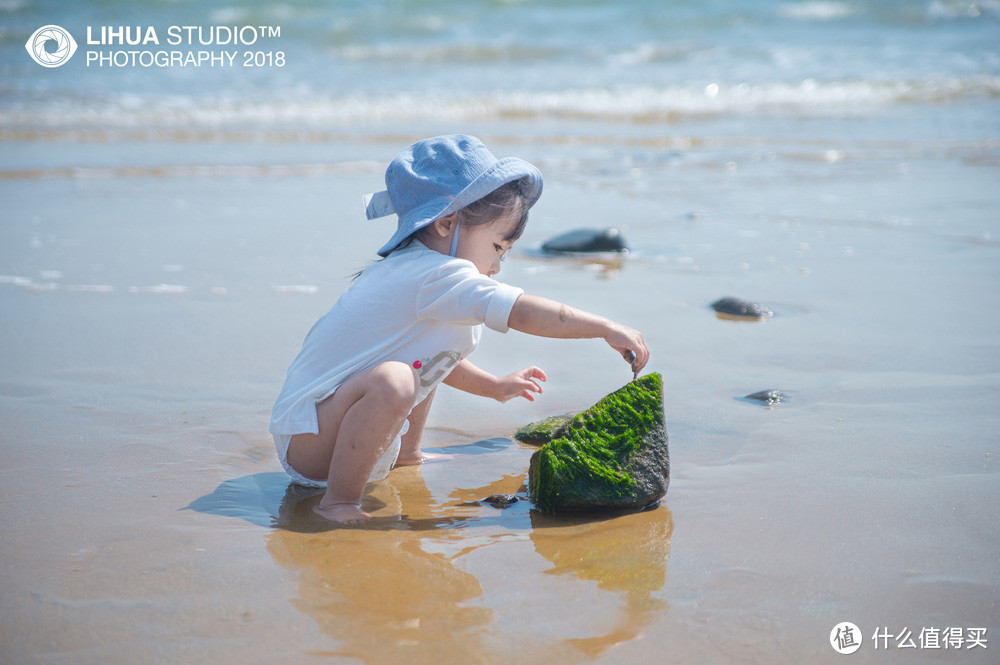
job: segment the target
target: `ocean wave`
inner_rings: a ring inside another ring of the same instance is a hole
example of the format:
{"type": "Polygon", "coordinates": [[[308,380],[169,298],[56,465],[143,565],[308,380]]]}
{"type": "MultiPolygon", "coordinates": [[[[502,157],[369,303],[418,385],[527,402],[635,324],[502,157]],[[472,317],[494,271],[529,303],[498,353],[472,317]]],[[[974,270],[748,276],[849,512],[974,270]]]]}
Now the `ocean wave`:
{"type": "Polygon", "coordinates": [[[10,141],[20,136],[16,130],[41,130],[48,128],[102,129],[111,127],[125,129],[213,128],[235,131],[248,127],[295,128],[299,132],[317,128],[428,120],[473,121],[571,119],[638,123],[673,122],[689,118],[739,116],[760,114],[804,117],[857,116],[896,104],[943,104],[978,97],[991,99],[1000,96],[1000,75],[915,81],[817,81],[808,79],[798,83],[740,84],[711,83],[691,86],[590,88],[544,91],[512,91],[465,95],[425,95],[407,94],[341,97],[301,96],[297,99],[236,100],[229,98],[113,95],[98,99],[55,100],[34,104],[26,103],[0,108],[0,135],[10,141]]]}
{"type": "Polygon", "coordinates": [[[800,20],[818,20],[822,21],[843,18],[858,13],[859,9],[847,3],[827,0],[817,0],[815,1],[784,4],[777,8],[778,14],[783,17],[800,20]]]}
{"type": "Polygon", "coordinates": [[[987,17],[1000,18],[1000,0],[981,0],[977,2],[971,2],[967,0],[934,0],[928,4],[926,12],[928,17],[932,19],[963,19],[987,17]]]}
{"type": "Polygon", "coordinates": [[[0,12],[5,13],[13,13],[21,11],[28,7],[28,2],[25,0],[0,0],[0,12]]]}
{"type": "Polygon", "coordinates": [[[131,286],[128,290],[129,293],[142,293],[157,294],[174,295],[187,293],[189,289],[187,286],[175,284],[157,284],[149,286],[131,286]]]}
{"type": "MultiPolygon", "coordinates": [[[[0,169],[0,180],[50,179],[55,178],[163,177],[240,177],[263,176],[311,176],[343,173],[380,172],[384,165],[371,162],[352,161],[328,164],[285,165],[281,164],[247,165],[138,165],[107,167],[55,167],[0,169]]],[[[53,140],[79,142],[124,140],[135,141],[162,141],[166,136],[160,131],[123,133],[86,130],[64,130],[56,132],[24,132],[6,133],[0,130],[0,140],[39,141],[53,140]]],[[[314,135],[291,137],[284,134],[263,136],[242,134],[209,134],[199,132],[179,132],[168,134],[173,142],[213,140],[257,141],[261,139],[273,142],[331,140],[329,134],[318,138],[314,135]]]]}
{"type": "Polygon", "coordinates": [[[510,43],[437,43],[418,47],[408,43],[366,44],[347,45],[330,49],[329,55],[348,62],[381,62],[393,64],[402,62],[443,63],[461,62],[465,64],[481,62],[488,63],[519,61],[546,61],[554,59],[565,54],[566,49],[558,46],[538,46],[510,43]]]}
{"type": "Polygon", "coordinates": [[[350,44],[328,48],[326,54],[337,60],[354,64],[383,64],[396,65],[400,63],[442,65],[461,63],[463,67],[476,64],[527,63],[534,65],[568,60],[618,66],[682,61],[710,48],[703,45],[660,43],[654,40],[643,40],[623,46],[604,45],[592,43],[579,44],[571,40],[545,44],[524,42],[508,38],[499,40],[440,42],[418,44],[407,42],[350,44]]]}

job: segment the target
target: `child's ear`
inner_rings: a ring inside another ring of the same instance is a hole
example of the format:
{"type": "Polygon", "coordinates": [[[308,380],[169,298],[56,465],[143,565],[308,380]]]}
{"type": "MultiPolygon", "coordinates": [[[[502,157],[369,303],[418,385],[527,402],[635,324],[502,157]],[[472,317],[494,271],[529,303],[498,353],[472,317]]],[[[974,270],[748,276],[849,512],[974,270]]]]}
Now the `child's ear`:
{"type": "Polygon", "coordinates": [[[434,231],[439,237],[444,238],[451,236],[455,225],[458,221],[458,212],[455,212],[443,217],[436,219],[432,224],[434,231]]]}

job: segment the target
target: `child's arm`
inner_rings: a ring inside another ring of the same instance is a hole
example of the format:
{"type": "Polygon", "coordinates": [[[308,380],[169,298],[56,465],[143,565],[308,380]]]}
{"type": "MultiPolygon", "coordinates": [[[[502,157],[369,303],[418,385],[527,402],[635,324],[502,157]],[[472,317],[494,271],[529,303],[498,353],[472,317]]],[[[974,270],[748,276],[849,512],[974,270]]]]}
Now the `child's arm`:
{"type": "Polygon", "coordinates": [[[635,360],[631,363],[634,371],[638,372],[647,364],[649,352],[641,334],[637,331],[600,316],[572,308],[556,301],[537,296],[523,294],[516,301],[508,319],[508,327],[533,335],[554,338],[601,338],[628,360],[628,351],[634,352],[635,360]]]}
{"type": "Polygon", "coordinates": [[[546,381],[546,375],[541,369],[532,366],[503,377],[497,377],[474,365],[468,359],[462,359],[443,382],[447,385],[472,394],[489,397],[504,403],[518,396],[534,402],[533,392],[542,393],[542,388],[536,381],[546,381]]]}

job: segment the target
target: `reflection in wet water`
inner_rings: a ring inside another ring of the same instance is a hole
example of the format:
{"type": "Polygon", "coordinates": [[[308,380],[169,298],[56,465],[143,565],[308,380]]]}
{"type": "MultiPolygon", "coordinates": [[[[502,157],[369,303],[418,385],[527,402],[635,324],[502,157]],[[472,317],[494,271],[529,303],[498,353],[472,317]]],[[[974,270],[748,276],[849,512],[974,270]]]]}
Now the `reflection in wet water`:
{"type": "Polygon", "coordinates": [[[672,524],[670,512],[662,507],[639,513],[633,513],[606,520],[582,521],[577,525],[540,513],[533,513],[531,539],[537,552],[555,565],[546,573],[573,576],[582,581],[593,580],[601,590],[624,596],[624,607],[617,624],[606,634],[566,640],[589,657],[595,657],[614,645],[639,637],[658,612],[668,609],[667,603],[651,594],[664,586],[666,579],[666,563],[669,555],[672,524]]]}
{"type": "MultiPolygon", "coordinates": [[[[493,619],[490,609],[467,604],[484,593],[476,577],[457,568],[447,555],[427,552],[422,546],[422,530],[414,530],[410,519],[378,520],[373,528],[328,530],[311,533],[295,525],[299,515],[308,523],[314,522],[312,508],[319,496],[289,507],[294,530],[278,530],[269,535],[267,548],[276,562],[297,575],[298,596],[292,604],[313,618],[322,631],[336,640],[335,654],[354,657],[367,663],[488,662],[480,637],[493,619]]],[[[427,518],[417,518],[415,524],[428,525],[427,518]]]]}
{"type": "Polygon", "coordinates": [[[598,277],[602,279],[611,279],[616,277],[625,266],[627,253],[610,252],[584,253],[575,254],[571,253],[562,254],[545,252],[539,248],[531,248],[524,252],[526,256],[539,261],[534,268],[528,268],[529,272],[547,269],[545,264],[554,264],[593,272],[598,277]]]}
{"type": "Polygon", "coordinates": [[[264,511],[271,526],[266,547],[275,562],[295,575],[294,607],[311,617],[334,644],[328,653],[369,663],[507,663],[530,657],[560,663],[587,662],[619,644],[639,638],[654,619],[670,607],[655,594],[664,586],[672,526],[671,512],[662,506],[644,512],[613,515],[550,516],[533,509],[527,500],[505,509],[460,504],[496,493],[517,493],[523,485],[531,448],[502,439],[448,448],[457,454],[448,463],[396,469],[386,481],[370,485],[362,506],[376,518],[364,528],[336,528],[312,512],[321,493],[289,484],[280,474],[261,474],[231,481],[190,505],[199,511],[241,517],[260,524],[264,511]]]}

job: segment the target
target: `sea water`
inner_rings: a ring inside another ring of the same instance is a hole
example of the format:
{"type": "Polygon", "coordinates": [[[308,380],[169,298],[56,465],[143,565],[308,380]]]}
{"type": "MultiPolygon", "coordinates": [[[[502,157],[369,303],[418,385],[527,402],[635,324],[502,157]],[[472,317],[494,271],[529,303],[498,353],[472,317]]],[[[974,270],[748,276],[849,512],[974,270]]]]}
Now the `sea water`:
{"type": "MultiPolygon", "coordinates": [[[[189,3],[106,3],[11,0],[3,5],[0,60],[4,72],[0,111],[4,126],[97,129],[104,127],[214,129],[368,129],[389,123],[396,129],[416,122],[495,123],[517,126],[588,123],[585,133],[605,133],[623,125],[746,127],[749,122],[783,126],[788,133],[837,124],[838,119],[916,118],[947,105],[950,126],[921,126],[924,138],[995,135],[997,119],[988,111],[998,92],[998,5],[991,0],[782,1],[778,0],[691,2],[469,2],[459,6],[444,2],[242,2],[219,8],[189,3]],[[282,51],[284,63],[244,67],[102,67],[86,61],[86,51],[199,50],[282,51]],[[68,64],[52,71],[41,71],[26,55],[24,43],[35,27],[56,23],[75,35],[81,49],[68,64]],[[86,45],[85,34],[122,34],[118,44],[86,45]],[[249,27],[254,40],[233,38],[249,27]],[[158,42],[147,41],[151,29],[158,42]]],[[[871,130],[876,137],[913,136],[910,126],[897,120],[871,130]]]]}

